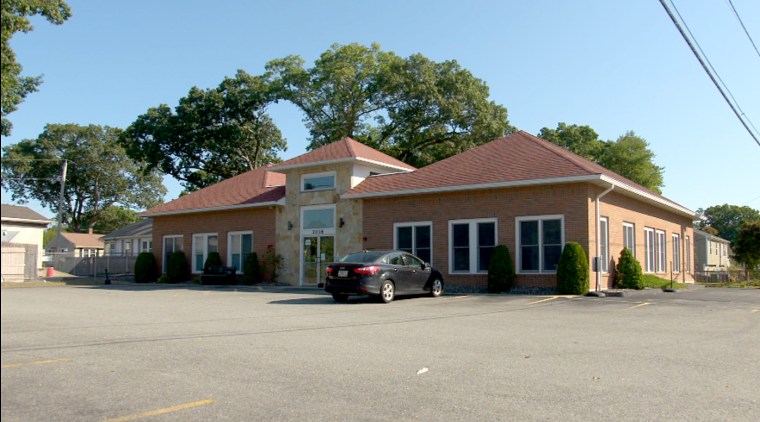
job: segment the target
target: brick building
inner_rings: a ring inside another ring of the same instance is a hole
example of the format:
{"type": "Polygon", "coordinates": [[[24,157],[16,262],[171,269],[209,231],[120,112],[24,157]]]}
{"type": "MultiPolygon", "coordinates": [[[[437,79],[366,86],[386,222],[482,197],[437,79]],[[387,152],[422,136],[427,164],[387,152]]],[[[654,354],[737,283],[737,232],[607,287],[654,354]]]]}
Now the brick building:
{"type": "Polygon", "coordinates": [[[344,254],[361,249],[397,248],[413,252],[443,272],[447,286],[461,290],[481,290],[486,288],[486,267],[494,246],[506,244],[515,262],[518,287],[556,287],[556,265],[565,242],[579,242],[586,250],[592,272],[591,289],[606,289],[614,283],[614,264],[624,246],[632,250],[646,272],[686,282],[693,282],[693,264],[691,256],[692,223],[697,217],[694,212],[592,162],[525,132],[519,132],[419,169],[414,168],[351,139],[344,139],[271,167],[260,168],[146,211],[145,216],[154,218],[154,253],[161,259],[174,249],[188,250],[193,270],[197,272],[209,251],[219,251],[227,265],[238,266],[244,254],[254,250],[260,255],[272,244],[284,259],[280,280],[295,285],[316,285],[323,277],[323,265],[344,254]]]}

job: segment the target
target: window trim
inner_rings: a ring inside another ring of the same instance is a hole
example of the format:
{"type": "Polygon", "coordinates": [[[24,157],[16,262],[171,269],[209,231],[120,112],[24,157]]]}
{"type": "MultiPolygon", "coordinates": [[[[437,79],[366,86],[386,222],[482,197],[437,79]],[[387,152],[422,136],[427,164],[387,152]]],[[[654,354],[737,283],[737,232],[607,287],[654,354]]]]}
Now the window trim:
{"type": "Polygon", "coordinates": [[[691,240],[690,236],[686,235],[685,238],[685,272],[689,274],[693,273],[692,272],[691,263],[691,240]]]}
{"type": "MultiPolygon", "coordinates": [[[[455,274],[459,275],[470,274],[487,274],[487,271],[479,271],[478,266],[479,258],[478,254],[479,250],[477,231],[478,223],[494,223],[494,247],[498,245],[498,218],[492,218],[462,219],[448,221],[448,255],[449,259],[448,270],[449,274],[455,274]],[[469,244],[469,270],[465,271],[454,271],[454,239],[453,224],[468,224],[469,244]]],[[[431,233],[431,241],[432,239],[432,231],[431,233]]]]}
{"type": "Polygon", "coordinates": [[[635,223],[623,222],[623,242],[624,248],[628,248],[631,253],[635,258],[636,255],[636,240],[635,227],[635,223]],[[632,236],[631,243],[634,248],[629,248],[626,244],[626,233],[628,228],[630,228],[630,232],[632,236]]]}
{"type": "Polygon", "coordinates": [[[399,250],[398,242],[397,229],[404,227],[412,227],[412,254],[419,257],[417,253],[416,227],[422,227],[427,226],[430,230],[430,261],[427,263],[433,266],[433,246],[434,242],[433,231],[433,221],[415,221],[413,222],[398,222],[393,224],[393,246],[394,250],[399,250]]]}
{"type": "Polygon", "coordinates": [[[656,239],[655,239],[657,247],[656,252],[656,273],[667,273],[667,245],[666,232],[663,230],[655,230],[656,235],[656,239]]]}
{"type": "Polygon", "coordinates": [[[552,271],[544,270],[543,220],[560,220],[561,240],[560,246],[563,250],[566,243],[565,230],[565,221],[564,214],[557,215],[549,215],[527,216],[515,217],[515,238],[516,274],[525,275],[556,274],[556,270],[552,271]],[[527,221],[539,221],[538,227],[539,255],[538,270],[522,270],[522,250],[520,241],[521,233],[521,223],[527,221]]]}
{"type": "Polygon", "coordinates": [[[245,230],[243,231],[231,231],[227,232],[227,266],[232,267],[232,249],[232,237],[236,235],[240,235],[241,259],[241,268],[237,269],[238,273],[242,273],[245,265],[245,260],[242,256],[242,236],[247,234],[251,234],[251,250],[250,254],[254,252],[253,247],[254,243],[253,230],[245,230]]]}
{"type": "Polygon", "coordinates": [[[672,249],[672,253],[673,257],[672,262],[672,269],[673,273],[681,273],[681,266],[680,257],[681,253],[680,234],[676,233],[671,234],[673,244],[672,249]]]}
{"type": "Polygon", "coordinates": [[[219,248],[219,238],[218,233],[208,232],[210,233],[192,233],[192,242],[191,257],[190,261],[191,265],[191,274],[202,274],[202,268],[208,258],[209,251],[208,250],[208,240],[209,236],[217,236],[217,253],[219,248]],[[201,264],[201,270],[196,270],[196,264],[195,260],[196,258],[195,254],[196,250],[196,237],[200,237],[198,236],[203,236],[204,241],[203,248],[203,261],[201,264]]]}
{"type": "Polygon", "coordinates": [[[603,241],[601,241],[600,267],[602,274],[609,274],[610,251],[609,226],[609,217],[600,217],[599,221],[600,231],[600,237],[604,237],[603,241]]]}
{"type": "Polygon", "coordinates": [[[656,240],[655,229],[647,227],[644,228],[645,238],[645,265],[644,267],[645,273],[656,273],[656,260],[657,256],[656,245],[656,240]],[[651,235],[651,246],[650,243],[650,233],[651,235]]]}
{"type": "Polygon", "coordinates": [[[184,250],[184,235],[180,234],[175,235],[162,235],[162,261],[163,265],[162,268],[163,273],[166,273],[167,269],[168,262],[168,258],[166,250],[166,239],[174,239],[173,243],[175,246],[173,252],[179,250],[176,247],[176,239],[181,239],[180,244],[182,247],[183,252],[184,250]]]}
{"type": "Polygon", "coordinates": [[[337,222],[337,211],[336,204],[326,204],[328,205],[323,205],[301,206],[300,213],[300,224],[302,236],[312,236],[331,235],[335,235],[337,222]],[[308,211],[319,210],[323,210],[326,209],[332,209],[333,213],[333,217],[332,228],[304,229],[304,214],[308,211]]]}
{"type": "Polygon", "coordinates": [[[300,192],[314,192],[330,190],[335,190],[337,187],[337,176],[336,171],[328,171],[326,172],[310,173],[302,174],[300,182],[300,192]],[[329,188],[305,189],[305,185],[306,179],[311,178],[324,177],[326,176],[332,176],[333,180],[333,186],[329,188]]]}

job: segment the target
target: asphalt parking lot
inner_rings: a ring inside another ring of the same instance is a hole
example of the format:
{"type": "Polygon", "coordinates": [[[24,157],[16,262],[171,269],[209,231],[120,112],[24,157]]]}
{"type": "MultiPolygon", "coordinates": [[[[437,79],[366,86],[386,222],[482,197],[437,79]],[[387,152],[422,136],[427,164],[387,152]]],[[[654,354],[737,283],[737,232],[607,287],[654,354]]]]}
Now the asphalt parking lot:
{"type": "Polygon", "coordinates": [[[760,420],[760,290],[698,289],[673,293],[646,291],[620,297],[594,298],[563,296],[469,295],[400,299],[388,305],[359,299],[339,305],[321,291],[193,286],[153,286],[115,285],[110,286],[2,288],[2,421],[255,421],[306,420],[311,421],[656,420],[760,420]]]}

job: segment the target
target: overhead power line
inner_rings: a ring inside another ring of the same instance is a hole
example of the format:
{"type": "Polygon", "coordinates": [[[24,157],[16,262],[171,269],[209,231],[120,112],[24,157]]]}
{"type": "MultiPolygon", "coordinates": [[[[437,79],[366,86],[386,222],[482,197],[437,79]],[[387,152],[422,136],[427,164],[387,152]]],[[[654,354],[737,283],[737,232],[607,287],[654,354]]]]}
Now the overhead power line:
{"type": "MultiPolygon", "coordinates": [[[[702,57],[695,46],[696,38],[692,43],[693,33],[690,39],[685,32],[678,20],[664,0],[659,0],[663,7],[701,65],[736,116],[756,143],[760,146],[760,140],[750,127],[750,124],[754,129],[754,126],[737,104],[733,104],[737,101],[732,102],[729,96],[733,99],[733,96],[725,85],[721,85],[722,81],[718,81],[719,77],[712,66],[706,63],[707,59],[702,57]]],[[[675,9],[675,4],[672,5],[675,9]]]]}
{"type": "Polygon", "coordinates": [[[740,16],[733,4],[731,0],[727,0],[727,1],[731,8],[733,12],[743,29],[754,49],[759,57],[760,57],[760,51],[749,33],[740,16]]]}

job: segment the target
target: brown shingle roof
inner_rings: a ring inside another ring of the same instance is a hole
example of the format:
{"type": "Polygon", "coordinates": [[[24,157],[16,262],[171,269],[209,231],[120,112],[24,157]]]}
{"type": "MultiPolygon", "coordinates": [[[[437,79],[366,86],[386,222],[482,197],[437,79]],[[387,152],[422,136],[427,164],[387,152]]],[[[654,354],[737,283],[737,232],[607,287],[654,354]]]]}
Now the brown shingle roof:
{"type": "Polygon", "coordinates": [[[453,190],[526,183],[554,183],[577,180],[610,179],[628,187],[634,192],[657,202],[662,202],[687,212],[691,212],[676,203],[637,184],[585,158],[523,131],[472,149],[412,172],[407,173],[373,176],[368,178],[346,194],[345,197],[365,197],[453,190]]]}
{"type": "Polygon", "coordinates": [[[367,162],[380,165],[389,168],[403,171],[416,170],[414,167],[363,144],[347,137],[340,140],[321,147],[302,155],[293,158],[284,162],[273,165],[271,169],[284,169],[302,167],[318,163],[355,160],[367,162]]]}
{"type": "Polygon", "coordinates": [[[74,244],[76,248],[95,248],[104,249],[104,243],[102,240],[103,235],[99,234],[77,233],[64,233],[66,232],[60,234],[62,236],[73,244],[74,244]]]}
{"type": "Polygon", "coordinates": [[[253,206],[275,202],[285,196],[285,174],[270,172],[268,167],[260,167],[181,197],[174,200],[157,206],[146,211],[141,215],[148,216],[166,214],[194,212],[237,206],[253,206]]]}
{"type": "Polygon", "coordinates": [[[0,213],[3,220],[20,220],[47,225],[51,220],[47,218],[27,207],[7,204],[0,204],[0,213]]]}

